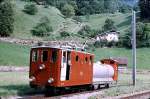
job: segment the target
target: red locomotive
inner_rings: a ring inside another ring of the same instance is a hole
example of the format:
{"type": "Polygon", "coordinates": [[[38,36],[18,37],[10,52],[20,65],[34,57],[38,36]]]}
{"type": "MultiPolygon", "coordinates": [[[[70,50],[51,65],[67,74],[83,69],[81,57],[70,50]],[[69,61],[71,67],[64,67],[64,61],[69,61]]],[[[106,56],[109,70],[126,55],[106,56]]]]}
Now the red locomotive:
{"type": "Polygon", "coordinates": [[[30,71],[29,75],[30,81],[30,85],[31,87],[44,86],[48,89],[50,89],[52,93],[53,92],[59,89],[72,88],[87,88],[94,89],[100,88],[101,85],[105,85],[109,88],[109,84],[117,80],[118,72],[118,66],[116,61],[109,59],[105,59],[100,62],[94,63],[94,55],[81,50],[76,50],[73,48],[58,47],[42,46],[37,46],[39,47],[34,47],[31,49],[30,58],[30,71]],[[96,86],[97,88],[94,87],[96,86]]]}

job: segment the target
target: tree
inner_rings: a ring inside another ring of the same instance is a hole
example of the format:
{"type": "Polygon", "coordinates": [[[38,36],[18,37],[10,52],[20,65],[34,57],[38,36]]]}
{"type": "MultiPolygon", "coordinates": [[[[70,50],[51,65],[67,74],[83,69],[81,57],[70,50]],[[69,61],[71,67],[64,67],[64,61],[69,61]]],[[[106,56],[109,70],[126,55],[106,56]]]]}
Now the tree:
{"type": "Polygon", "coordinates": [[[97,35],[102,32],[101,30],[97,30],[91,29],[91,27],[87,25],[86,25],[77,33],[80,35],[84,38],[84,37],[88,37],[93,38],[97,35]]]}
{"type": "Polygon", "coordinates": [[[13,7],[10,1],[11,0],[5,0],[2,2],[0,2],[0,36],[10,36],[11,33],[12,35],[14,28],[14,24],[13,26],[14,20],[14,14],[13,7]]]}
{"type": "Polygon", "coordinates": [[[34,27],[33,30],[31,30],[32,35],[44,37],[42,36],[48,36],[51,34],[49,33],[53,31],[51,24],[50,26],[50,21],[47,17],[43,17],[40,19],[40,23],[36,24],[38,25],[34,27]]]}
{"type": "Polygon", "coordinates": [[[67,17],[71,17],[75,15],[75,11],[73,6],[69,4],[65,4],[61,11],[63,15],[65,15],[67,17]]]}
{"type": "Polygon", "coordinates": [[[38,10],[35,4],[28,4],[24,6],[24,10],[22,10],[28,14],[33,15],[35,15],[38,11],[38,10]]]}
{"type": "Polygon", "coordinates": [[[113,0],[105,0],[104,2],[104,6],[105,12],[109,13],[113,13],[116,12],[117,8],[117,1],[113,0]]]}
{"type": "Polygon", "coordinates": [[[108,31],[116,29],[115,24],[114,26],[114,21],[112,19],[108,19],[108,17],[105,21],[105,23],[103,27],[102,26],[103,30],[104,31],[108,31]]]}
{"type": "MultiPolygon", "coordinates": [[[[150,32],[149,34],[150,30],[150,25],[149,24],[145,24],[140,22],[138,22],[136,26],[136,41],[137,47],[150,47],[150,32]]],[[[128,48],[131,48],[132,46],[131,41],[132,35],[131,37],[132,34],[130,30],[126,35],[125,33],[125,37],[123,39],[123,45],[128,48]]]]}
{"type": "Polygon", "coordinates": [[[146,18],[146,19],[150,18],[150,1],[148,0],[139,0],[139,4],[140,10],[140,12],[141,10],[140,15],[142,19],[146,18]]]}

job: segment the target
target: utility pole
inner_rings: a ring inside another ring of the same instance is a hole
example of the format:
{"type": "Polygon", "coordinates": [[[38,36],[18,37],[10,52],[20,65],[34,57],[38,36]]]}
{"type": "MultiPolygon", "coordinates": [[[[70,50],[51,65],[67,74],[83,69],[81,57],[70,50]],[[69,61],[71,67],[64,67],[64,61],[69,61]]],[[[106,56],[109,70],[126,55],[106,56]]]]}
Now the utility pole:
{"type": "Polygon", "coordinates": [[[133,62],[132,73],[133,84],[135,87],[136,83],[136,15],[135,11],[132,11],[132,55],[133,59],[131,60],[133,61],[132,64],[133,62]]]}

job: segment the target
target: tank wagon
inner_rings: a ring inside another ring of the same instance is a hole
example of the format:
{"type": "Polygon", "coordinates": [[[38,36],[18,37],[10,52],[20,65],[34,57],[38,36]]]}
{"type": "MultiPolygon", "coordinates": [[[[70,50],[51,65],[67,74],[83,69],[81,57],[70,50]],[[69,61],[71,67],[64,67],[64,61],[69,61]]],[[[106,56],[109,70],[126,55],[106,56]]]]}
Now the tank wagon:
{"type": "Polygon", "coordinates": [[[58,47],[44,46],[39,46],[31,48],[30,57],[30,64],[29,77],[30,85],[33,89],[39,86],[42,87],[46,87],[46,89],[49,89],[51,93],[49,94],[55,94],[53,93],[57,91],[55,90],[63,90],[68,88],[71,89],[82,89],[80,88],[89,89],[97,89],[101,87],[102,85],[108,87],[109,87],[109,84],[115,81],[117,81],[118,73],[118,66],[116,61],[109,59],[104,59],[96,63],[94,63],[94,55],[81,50],[76,50],[73,48],[58,47]]]}

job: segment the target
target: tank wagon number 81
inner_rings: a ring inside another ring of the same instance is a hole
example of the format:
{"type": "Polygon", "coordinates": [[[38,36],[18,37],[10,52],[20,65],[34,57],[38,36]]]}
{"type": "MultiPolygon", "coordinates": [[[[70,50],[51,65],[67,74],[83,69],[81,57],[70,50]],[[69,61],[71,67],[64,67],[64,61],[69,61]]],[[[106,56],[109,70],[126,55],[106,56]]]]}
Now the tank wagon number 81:
{"type": "Polygon", "coordinates": [[[101,62],[94,63],[94,55],[83,51],[79,51],[72,49],[61,48],[46,46],[37,46],[39,47],[34,47],[31,49],[30,56],[30,64],[29,77],[30,85],[33,89],[39,86],[46,87],[46,89],[49,89],[51,93],[48,94],[55,94],[53,93],[57,91],[55,90],[73,89],[83,89],[81,88],[88,89],[97,89],[101,87],[101,85],[108,87],[109,87],[109,84],[115,81],[117,81],[118,73],[118,64],[116,61],[109,59],[105,59],[101,60],[101,62]]]}

